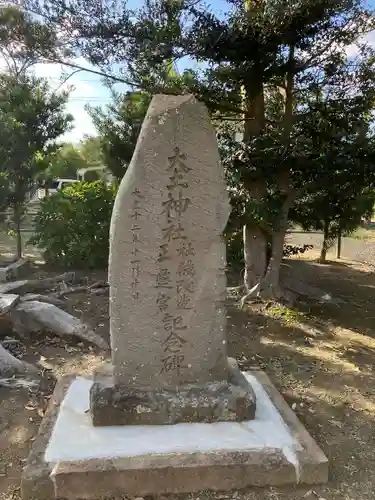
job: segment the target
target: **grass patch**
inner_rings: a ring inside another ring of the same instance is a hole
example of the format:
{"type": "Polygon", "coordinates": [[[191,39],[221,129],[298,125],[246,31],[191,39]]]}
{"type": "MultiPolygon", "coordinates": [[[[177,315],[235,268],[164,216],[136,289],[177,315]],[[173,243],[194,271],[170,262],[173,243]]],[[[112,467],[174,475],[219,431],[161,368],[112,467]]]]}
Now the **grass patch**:
{"type": "Polygon", "coordinates": [[[266,309],[266,314],[271,317],[280,320],[286,324],[290,325],[298,323],[304,320],[305,318],[303,313],[294,308],[289,307],[278,304],[274,304],[266,309]]]}

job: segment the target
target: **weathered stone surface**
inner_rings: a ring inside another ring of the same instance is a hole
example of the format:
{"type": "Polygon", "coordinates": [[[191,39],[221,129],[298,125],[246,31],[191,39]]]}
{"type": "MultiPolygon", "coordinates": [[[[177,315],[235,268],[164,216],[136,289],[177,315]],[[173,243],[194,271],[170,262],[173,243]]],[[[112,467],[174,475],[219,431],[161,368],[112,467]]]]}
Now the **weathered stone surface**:
{"type": "Polygon", "coordinates": [[[248,486],[268,486],[292,484],[296,482],[296,470],[278,450],[254,451],[248,452],[193,453],[182,457],[174,455],[163,457],[135,457],[130,460],[106,461],[96,460],[74,463],[58,463],[52,473],[57,497],[72,500],[107,498],[122,498],[122,494],[144,496],[167,493],[182,493],[197,492],[201,490],[221,491],[246,488],[248,486]]]}
{"type": "Polygon", "coordinates": [[[207,383],[202,385],[184,384],[178,391],[174,390],[161,389],[152,391],[135,388],[115,387],[111,377],[101,377],[101,380],[94,383],[90,392],[90,407],[92,411],[92,421],[94,426],[127,425],[156,425],[175,424],[181,422],[204,422],[209,423],[217,421],[239,421],[250,420],[255,417],[255,396],[250,385],[244,377],[245,385],[232,384],[224,381],[207,383]]]}
{"type": "Polygon", "coordinates": [[[299,464],[299,482],[309,484],[324,483],[328,481],[328,460],[324,453],[292,410],[288,405],[272,383],[268,376],[264,372],[260,371],[254,374],[279,412],[286,425],[287,425],[296,441],[302,443],[302,449],[296,451],[299,464]]]}
{"type": "MultiPolygon", "coordinates": [[[[295,452],[298,465],[292,464],[280,450],[269,447],[249,450],[162,454],[134,456],[126,456],[126,445],[123,449],[123,458],[116,458],[111,455],[107,458],[74,460],[70,459],[51,462],[45,460],[47,447],[60,410],[60,405],[71,382],[74,377],[64,377],[57,384],[48,409],[33,445],[22,479],[21,488],[23,500],[52,500],[60,497],[69,500],[77,499],[122,498],[127,495],[141,496],[168,493],[196,492],[200,490],[221,490],[225,491],[253,486],[325,483],[328,478],[328,461],[324,454],[263,372],[253,372],[281,416],[284,425],[295,438],[298,445],[295,452]]],[[[80,433],[82,423],[78,414],[74,417],[80,433]]],[[[67,448],[71,447],[67,438],[67,448]]],[[[96,428],[91,431],[95,436],[96,428]]],[[[247,433],[250,440],[252,433],[247,433]]],[[[235,424],[242,428],[242,424],[235,424]]]]}
{"type": "Polygon", "coordinates": [[[53,482],[50,475],[52,469],[51,464],[45,461],[44,456],[60,410],[60,405],[63,400],[68,389],[75,377],[76,376],[65,376],[58,381],[49,402],[48,407],[39,429],[31,450],[25,467],[23,471],[21,482],[21,495],[24,500],[50,500],[55,498],[55,491],[53,482]]]}
{"type": "Polygon", "coordinates": [[[0,294],[0,315],[2,315],[8,312],[15,307],[16,307],[20,300],[20,296],[16,294],[0,294]]]}
{"type": "Polygon", "coordinates": [[[152,101],[143,125],[132,161],[120,186],[114,207],[111,225],[109,275],[110,291],[110,323],[115,385],[129,389],[158,390],[178,387],[184,384],[201,384],[227,380],[226,327],[226,315],[223,303],[226,294],[225,259],[225,246],[222,236],[230,211],[228,198],[214,130],[205,107],[191,95],[177,96],[157,95],[152,101]]]}

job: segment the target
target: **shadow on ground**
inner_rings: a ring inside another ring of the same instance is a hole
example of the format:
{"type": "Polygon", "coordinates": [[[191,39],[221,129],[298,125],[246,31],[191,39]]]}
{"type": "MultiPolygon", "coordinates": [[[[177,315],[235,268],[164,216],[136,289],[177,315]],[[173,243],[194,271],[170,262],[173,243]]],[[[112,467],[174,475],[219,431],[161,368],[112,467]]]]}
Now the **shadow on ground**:
{"type": "Polygon", "coordinates": [[[375,336],[375,270],[371,267],[364,265],[345,262],[329,262],[325,264],[300,260],[285,262],[291,266],[294,274],[311,285],[319,287],[333,296],[343,299],[344,303],[338,305],[332,304],[321,304],[311,301],[301,301],[297,306],[303,313],[316,317],[326,325],[332,325],[353,330],[364,335],[375,336]]]}
{"type": "MultiPolygon", "coordinates": [[[[375,500],[375,434],[373,430],[375,411],[375,375],[373,368],[375,349],[375,322],[370,319],[375,316],[375,305],[372,298],[375,276],[370,270],[345,263],[325,265],[293,260],[288,262],[300,278],[346,300],[345,304],[338,307],[307,302],[300,304],[292,321],[271,315],[269,310],[260,305],[240,311],[235,300],[228,301],[228,339],[229,355],[236,357],[244,370],[263,368],[330,459],[330,482],[323,486],[253,490],[225,493],[202,492],[198,495],[180,495],[183,500],[220,500],[224,499],[249,500],[312,500],[318,498],[325,500],[375,500]]],[[[34,407],[47,401],[55,378],[73,371],[89,373],[102,362],[106,354],[83,343],[70,339],[59,339],[48,337],[36,337],[25,345],[25,359],[38,362],[45,369],[46,391],[35,396],[24,390],[0,390],[0,500],[19,500],[19,481],[22,468],[42,416],[34,407]]],[[[70,309],[89,323],[104,336],[108,336],[108,299],[104,297],[88,297],[84,295],[71,299],[70,309]]],[[[103,277],[97,274],[88,277],[91,282],[103,277]]]]}

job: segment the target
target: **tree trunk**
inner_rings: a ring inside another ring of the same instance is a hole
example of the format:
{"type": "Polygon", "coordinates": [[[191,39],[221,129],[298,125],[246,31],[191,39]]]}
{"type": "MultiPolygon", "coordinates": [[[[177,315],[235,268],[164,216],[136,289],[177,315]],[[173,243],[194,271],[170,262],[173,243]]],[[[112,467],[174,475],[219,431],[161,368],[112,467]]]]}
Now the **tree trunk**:
{"type": "Polygon", "coordinates": [[[337,245],[337,259],[340,259],[341,257],[341,252],[342,238],[341,229],[340,229],[338,234],[337,245]]]}
{"type": "Polygon", "coordinates": [[[275,228],[272,234],[272,251],[265,275],[253,286],[241,300],[241,307],[243,307],[247,299],[256,296],[265,300],[279,300],[283,299],[288,302],[293,299],[291,295],[281,288],[280,283],[280,269],[283,257],[283,249],[285,237],[288,225],[288,218],[289,210],[294,199],[294,192],[291,191],[287,196],[281,208],[279,217],[275,224],[275,228]]]}
{"type": "Polygon", "coordinates": [[[276,222],[274,230],[272,234],[272,251],[265,276],[260,280],[259,287],[259,293],[262,298],[267,299],[272,299],[279,300],[285,295],[280,286],[280,269],[283,258],[283,250],[286,232],[288,227],[288,219],[289,211],[294,199],[294,192],[290,192],[286,197],[280,210],[280,214],[276,222]]]}
{"type": "Polygon", "coordinates": [[[21,225],[21,216],[20,212],[19,207],[15,207],[14,210],[14,220],[16,228],[16,255],[17,259],[21,259],[22,257],[22,246],[21,225]]]}
{"type": "Polygon", "coordinates": [[[259,287],[259,291],[262,298],[267,299],[273,299],[277,300],[281,299],[283,294],[280,285],[280,268],[283,257],[283,247],[285,238],[286,230],[282,228],[272,233],[272,252],[265,276],[260,280],[259,287]]]}
{"type": "Polygon", "coordinates": [[[322,263],[325,263],[326,261],[326,257],[328,249],[329,244],[328,240],[329,236],[329,222],[328,220],[324,220],[324,236],[323,243],[321,251],[320,259],[318,260],[322,263]]]}
{"type": "Polygon", "coordinates": [[[267,244],[264,232],[257,226],[249,224],[245,224],[243,228],[244,256],[245,264],[244,283],[246,291],[249,292],[261,279],[265,273],[267,263],[266,258],[267,244]]]}

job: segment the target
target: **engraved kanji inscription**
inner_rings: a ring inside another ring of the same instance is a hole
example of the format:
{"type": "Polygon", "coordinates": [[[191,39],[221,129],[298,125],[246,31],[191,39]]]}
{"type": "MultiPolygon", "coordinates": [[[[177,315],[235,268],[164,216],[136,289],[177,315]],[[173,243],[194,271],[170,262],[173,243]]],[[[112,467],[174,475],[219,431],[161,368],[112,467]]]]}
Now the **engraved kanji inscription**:
{"type": "Polygon", "coordinates": [[[163,317],[162,321],[165,329],[166,330],[168,331],[172,329],[177,330],[186,330],[187,326],[183,324],[183,320],[182,316],[179,316],[175,317],[171,314],[170,313],[166,313],[163,317]]]}
{"type": "Polygon", "coordinates": [[[176,354],[171,354],[166,357],[162,360],[163,365],[161,371],[161,373],[165,372],[167,373],[172,371],[176,371],[178,376],[179,375],[182,368],[187,368],[183,364],[185,357],[183,354],[179,353],[174,353],[176,354]]]}
{"type": "Polygon", "coordinates": [[[180,352],[184,344],[188,343],[187,342],[184,338],[173,331],[171,331],[168,336],[166,340],[163,342],[164,348],[164,352],[176,353],[180,352]]]}
{"type": "Polygon", "coordinates": [[[168,308],[169,304],[170,299],[171,301],[171,296],[170,296],[163,292],[160,292],[157,297],[156,302],[157,306],[161,312],[165,312],[168,308]]]}
{"type": "Polygon", "coordinates": [[[137,188],[133,190],[132,194],[134,198],[133,200],[132,211],[132,219],[137,218],[140,214],[139,210],[141,207],[141,202],[145,197],[143,196],[138,188],[137,188]]]}
{"type": "Polygon", "coordinates": [[[139,252],[138,245],[140,242],[140,235],[141,227],[138,223],[138,221],[142,215],[141,210],[141,202],[145,197],[143,196],[138,188],[137,188],[132,191],[133,199],[131,215],[132,222],[131,231],[131,236],[133,245],[132,250],[132,254],[133,258],[130,262],[132,267],[131,269],[132,279],[131,288],[132,286],[132,298],[137,300],[139,297],[139,293],[137,290],[137,288],[140,283],[140,277],[141,269],[140,264],[141,262],[138,257],[139,252]]]}
{"type": "Polygon", "coordinates": [[[132,219],[137,221],[140,218],[141,214],[141,213],[138,209],[134,209],[131,214],[131,217],[132,219]]]}
{"type": "Polygon", "coordinates": [[[140,274],[140,268],[139,264],[136,264],[132,269],[132,274],[133,278],[138,278],[140,274]]]}
{"type": "Polygon", "coordinates": [[[159,246],[159,254],[157,260],[158,262],[162,262],[171,258],[168,252],[169,252],[169,249],[168,244],[163,244],[159,246]]]}
{"type": "Polygon", "coordinates": [[[176,305],[177,309],[187,310],[192,309],[190,297],[187,293],[182,292],[178,295],[177,296],[176,305]]]}
{"type": "Polygon", "coordinates": [[[137,199],[143,199],[146,197],[142,195],[140,190],[139,188],[135,188],[132,193],[133,196],[137,199]]]}
{"type": "Polygon", "coordinates": [[[131,285],[131,286],[133,290],[134,291],[140,283],[139,279],[136,277],[134,277],[132,282],[131,285]]]}
{"type": "Polygon", "coordinates": [[[195,283],[194,279],[190,278],[186,278],[186,279],[177,280],[177,293],[183,292],[194,293],[195,289],[195,283]]]}
{"type": "Polygon", "coordinates": [[[166,268],[161,268],[163,269],[160,269],[156,277],[156,287],[163,288],[172,288],[172,285],[171,274],[170,270],[166,268]]]}
{"type": "Polygon", "coordinates": [[[162,230],[163,232],[163,239],[168,240],[166,241],[170,242],[174,240],[183,240],[187,237],[183,234],[184,230],[184,229],[181,225],[181,223],[176,224],[172,223],[167,227],[162,230]]]}
{"type": "Polygon", "coordinates": [[[195,266],[192,260],[187,260],[179,263],[177,272],[179,276],[195,276],[196,271],[195,270],[195,266]]]}
{"type": "Polygon", "coordinates": [[[176,198],[170,191],[168,194],[168,200],[162,203],[163,207],[163,214],[166,214],[168,221],[175,218],[180,217],[184,214],[191,203],[190,199],[183,196],[182,190],[179,190],[178,196],[176,198]]]}
{"type": "Polygon", "coordinates": [[[170,178],[171,183],[167,185],[167,190],[171,190],[177,187],[184,188],[188,188],[188,184],[185,180],[184,182],[184,177],[183,173],[175,172],[170,178]]]}
{"type": "Polygon", "coordinates": [[[132,235],[132,242],[134,243],[138,243],[140,241],[140,237],[139,233],[135,232],[133,232],[132,235]]]}
{"type": "Polygon", "coordinates": [[[191,242],[181,242],[181,244],[179,248],[177,249],[177,253],[180,257],[184,257],[195,256],[196,254],[195,250],[191,242]]]}
{"type": "Polygon", "coordinates": [[[172,171],[173,172],[180,172],[187,173],[192,169],[186,165],[185,160],[186,162],[186,155],[182,153],[181,152],[179,147],[174,148],[174,155],[168,158],[169,162],[168,170],[172,171]]]}

